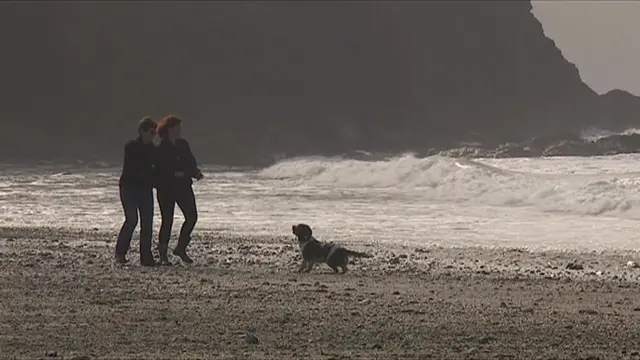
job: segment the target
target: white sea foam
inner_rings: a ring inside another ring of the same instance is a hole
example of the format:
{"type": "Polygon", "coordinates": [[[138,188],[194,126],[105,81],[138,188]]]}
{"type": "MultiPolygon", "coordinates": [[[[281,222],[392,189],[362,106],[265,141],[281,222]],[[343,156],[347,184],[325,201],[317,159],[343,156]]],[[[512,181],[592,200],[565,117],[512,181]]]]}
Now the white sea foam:
{"type": "Polygon", "coordinates": [[[436,156],[422,159],[407,155],[388,161],[366,162],[353,160],[299,159],[280,163],[261,171],[260,175],[266,178],[284,181],[290,188],[315,186],[324,188],[333,187],[374,192],[395,193],[399,195],[410,196],[416,201],[501,206],[530,206],[543,211],[593,215],[613,213],[640,219],[640,172],[610,172],[618,169],[615,158],[590,158],[592,173],[575,166],[583,160],[575,158],[493,160],[463,160],[436,156]],[[557,168],[555,173],[535,172],[536,168],[559,163],[564,164],[557,168]],[[592,166],[599,163],[610,165],[610,169],[592,166]],[[537,162],[533,169],[525,167],[530,162],[537,162]],[[501,164],[510,166],[499,168],[501,164]]]}

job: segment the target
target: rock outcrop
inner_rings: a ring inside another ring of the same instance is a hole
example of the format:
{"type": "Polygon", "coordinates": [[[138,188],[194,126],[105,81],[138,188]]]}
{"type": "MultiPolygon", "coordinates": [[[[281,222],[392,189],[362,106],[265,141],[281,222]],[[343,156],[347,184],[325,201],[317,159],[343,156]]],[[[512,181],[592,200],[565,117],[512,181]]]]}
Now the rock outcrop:
{"type": "MultiPolygon", "coordinates": [[[[563,138],[558,136],[554,139],[547,137],[537,138],[521,143],[506,143],[493,147],[479,145],[473,146],[464,146],[445,149],[430,149],[427,155],[436,154],[453,157],[488,158],[520,157],[583,156],[596,156],[626,154],[640,152],[640,134],[614,135],[600,138],[596,140],[582,139],[570,134],[563,138]]],[[[423,156],[427,154],[419,154],[423,156]]]]}
{"type": "Polygon", "coordinates": [[[640,123],[640,97],[634,95],[626,91],[620,90],[612,90],[600,96],[599,104],[601,108],[600,112],[602,115],[601,121],[594,125],[617,132],[621,132],[632,127],[637,127],[640,123]]]}
{"type": "MultiPolygon", "coordinates": [[[[583,83],[575,66],[564,59],[552,40],[545,36],[527,1],[303,2],[15,2],[3,4],[0,13],[0,39],[4,47],[0,63],[2,113],[11,139],[0,144],[1,160],[99,157],[120,160],[123,142],[133,134],[139,116],[177,113],[185,118],[185,132],[201,162],[228,164],[256,164],[280,156],[316,154],[330,155],[357,150],[395,152],[450,148],[463,141],[481,141],[485,147],[567,132],[576,133],[593,123],[605,128],[610,117],[612,126],[637,123],[640,107],[637,99],[610,94],[599,96],[583,83]]],[[[548,151],[566,151],[573,145],[567,144],[548,151]]],[[[512,154],[515,148],[506,146],[501,153],[512,154]]],[[[531,150],[516,150],[523,155],[531,150]]]]}

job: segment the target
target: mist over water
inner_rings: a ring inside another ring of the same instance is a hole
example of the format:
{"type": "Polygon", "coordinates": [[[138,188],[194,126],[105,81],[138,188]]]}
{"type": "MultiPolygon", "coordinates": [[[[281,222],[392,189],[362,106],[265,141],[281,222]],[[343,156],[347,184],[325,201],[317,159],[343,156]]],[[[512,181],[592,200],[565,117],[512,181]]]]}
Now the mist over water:
{"type": "MultiPolygon", "coordinates": [[[[640,172],[636,165],[640,159],[636,154],[608,157],[572,158],[456,159],[438,156],[421,158],[409,154],[393,158],[368,161],[317,157],[290,159],[260,170],[231,170],[213,167],[207,169],[205,180],[194,184],[200,213],[197,229],[240,235],[288,236],[292,222],[311,223],[319,237],[344,242],[394,242],[402,244],[529,247],[533,249],[556,248],[634,248],[640,211],[640,172]]],[[[119,168],[95,168],[48,165],[28,170],[4,169],[0,174],[1,226],[63,226],[114,230],[114,236],[123,221],[117,186],[119,168]]],[[[159,213],[156,205],[156,231],[159,224],[159,213]]],[[[182,221],[178,211],[175,219],[182,221]]]]}

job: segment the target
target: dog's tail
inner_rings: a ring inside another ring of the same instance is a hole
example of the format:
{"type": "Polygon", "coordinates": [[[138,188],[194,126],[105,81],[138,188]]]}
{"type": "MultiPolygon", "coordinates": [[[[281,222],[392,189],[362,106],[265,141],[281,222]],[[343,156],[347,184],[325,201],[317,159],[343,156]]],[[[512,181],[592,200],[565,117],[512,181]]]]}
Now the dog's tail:
{"type": "Polygon", "coordinates": [[[347,255],[350,256],[356,257],[369,258],[374,257],[371,255],[366,253],[349,250],[346,250],[347,255]]]}

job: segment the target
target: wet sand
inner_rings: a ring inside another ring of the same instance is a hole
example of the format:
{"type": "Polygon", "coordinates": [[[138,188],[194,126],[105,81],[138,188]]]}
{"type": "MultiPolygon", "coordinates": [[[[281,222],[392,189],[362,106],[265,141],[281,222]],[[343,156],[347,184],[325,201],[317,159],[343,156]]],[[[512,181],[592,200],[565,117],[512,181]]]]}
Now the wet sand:
{"type": "Polygon", "coordinates": [[[250,359],[640,359],[640,269],[627,266],[627,261],[640,261],[636,252],[529,252],[519,249],[440,248],[434,247],[416,248],[346,243],[347,247],[375,255],[370,259],[355,259],[348,274],[336,275],[326,266],[317,266],[310,274],[296,274],[299,256],[292,237],[270,238],[238,238],[198,232],[190,250],[197,263],[187,266],[174,257],[174,267],[144,268],[138,264],[137,239],[133,241],[129,265],[115,265],[112,256],[116,234],[45,229],[3,229],[0,234],[0,358],[47,358],[82,359],[105,358],[166,359],[195,358],[250,359]]]}

